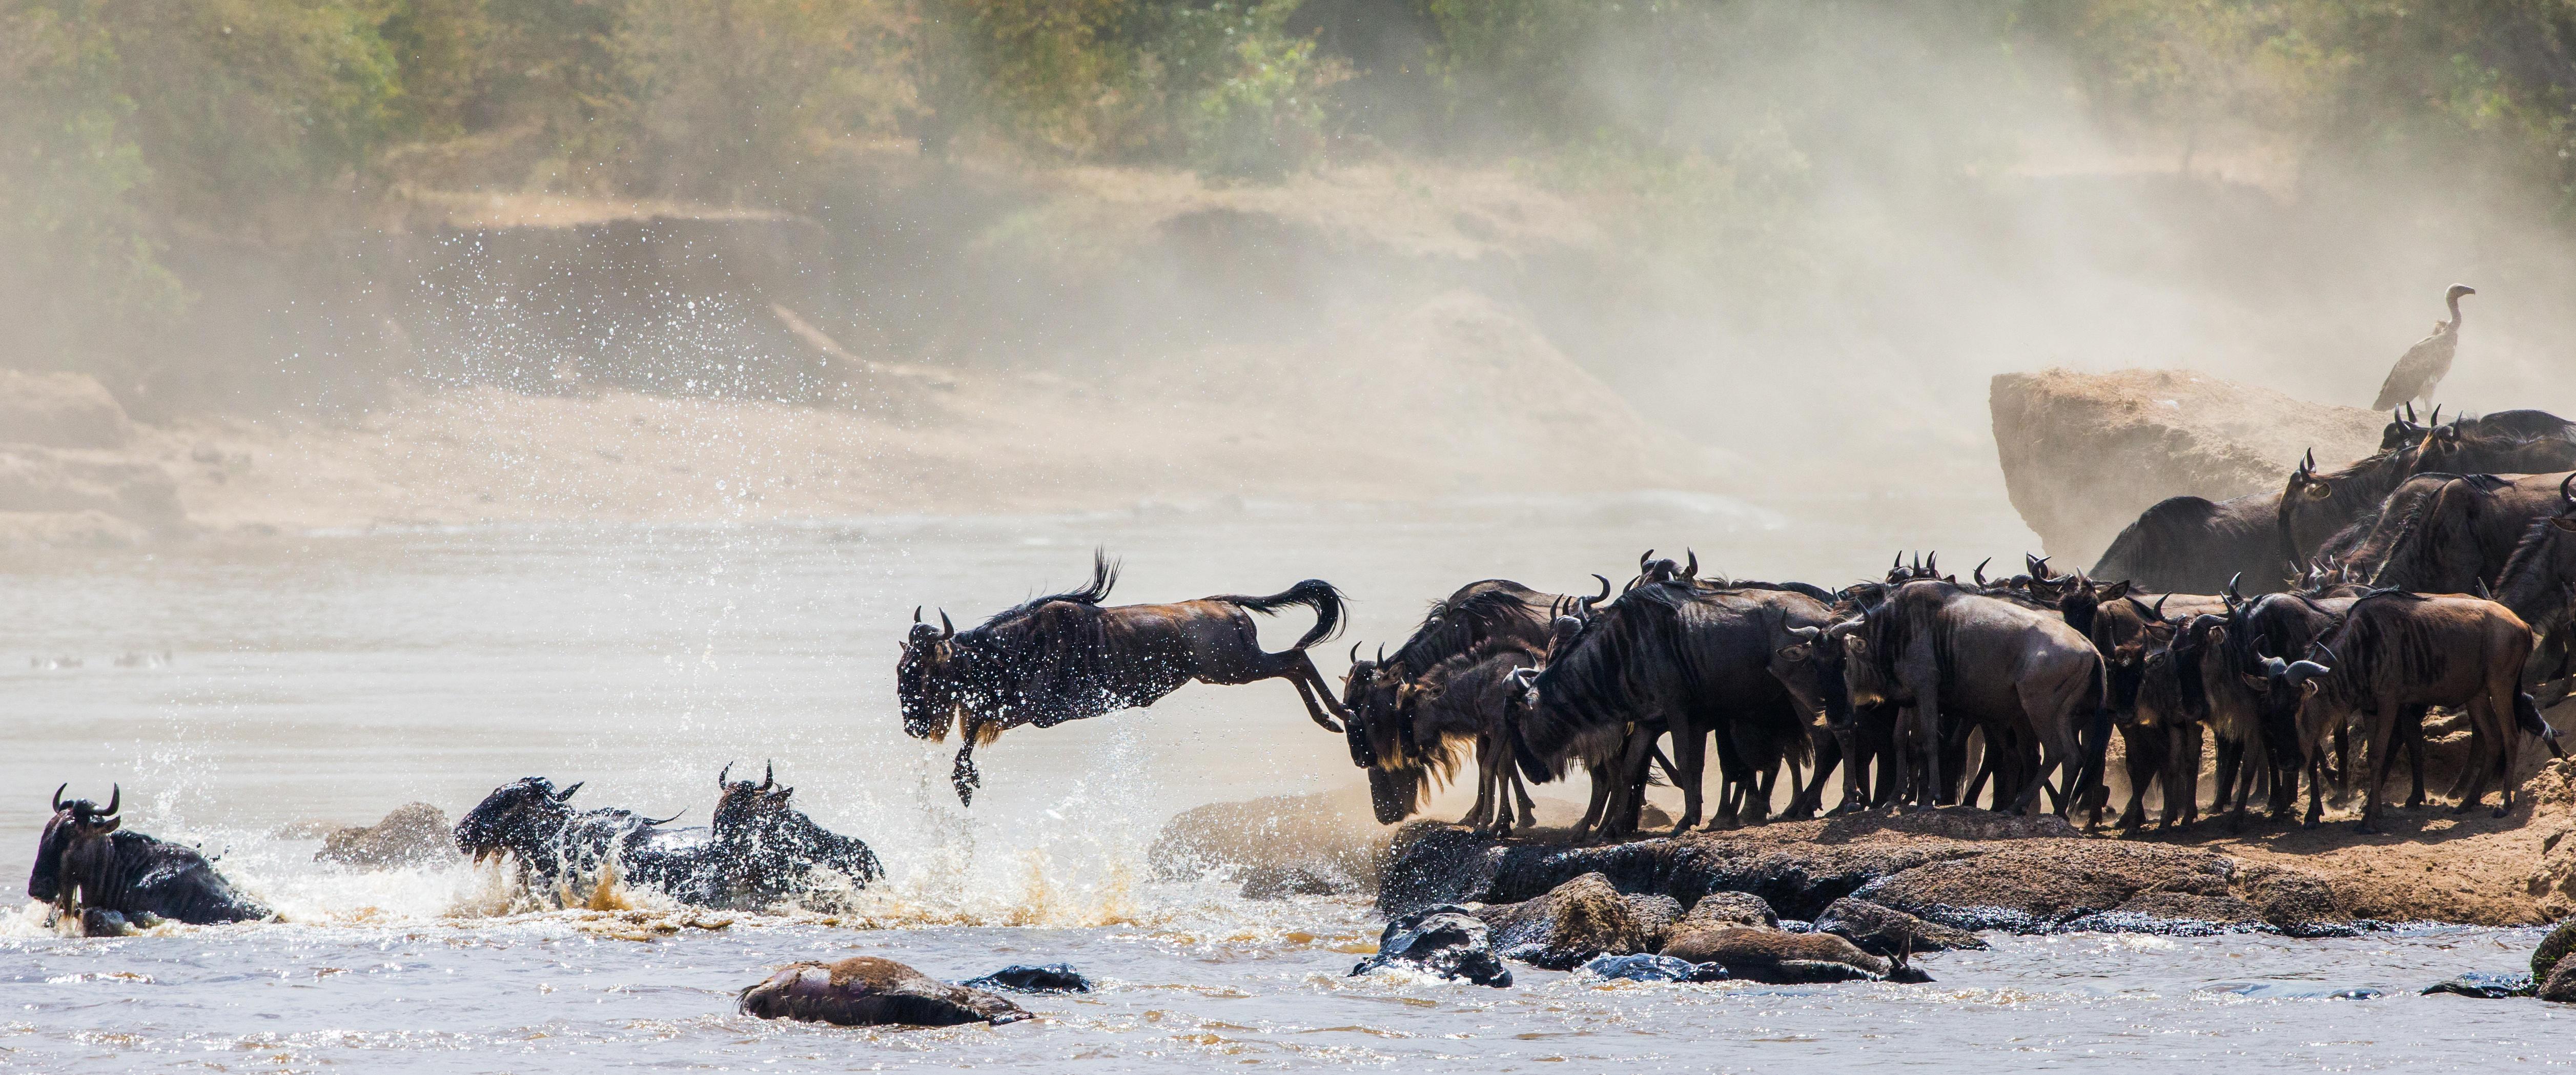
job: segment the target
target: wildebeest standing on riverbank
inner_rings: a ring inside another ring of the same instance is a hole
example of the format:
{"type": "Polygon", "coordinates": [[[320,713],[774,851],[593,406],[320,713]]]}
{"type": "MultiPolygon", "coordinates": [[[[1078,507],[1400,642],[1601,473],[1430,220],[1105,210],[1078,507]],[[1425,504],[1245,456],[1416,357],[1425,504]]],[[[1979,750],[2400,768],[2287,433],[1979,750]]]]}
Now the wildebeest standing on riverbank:
{"type": "Polygon", "coordinates": [[[1344,598],[1330,583],[1310,578],[1271,596],[1221,595],[1172,604],[1102,606],[1117,580],[1117,565],[1096,551],[1092,579],[1085,588],[1026,601],[965,632],[957,632],[943,610],[937,628],[915,619],[897,666],[897,684],[905,731],[918,739],[943,740],[955,724],[963,741],[951,777],[963,804],[981,782],[971,752],[1014,726],[1044,727],[1153,703],[1191,680],[1227,686],[1281,678],[1294,685],[1315,723],[1332,732],[1345,731],[1325,710],[1341,708],[1305,650],[1335,633],[1342,619],[1344,598]],[[1251,613],[1269,614],[1292,605],[1314,609],[1317,622],[1289,650],[1275,654],[1262,651],[1251,613]]]}
{"type": "Polygon", "coordinates": [[[143,926],[156,917],[191,924],[230,923],[268,918],[272,912],[238,893],[200,852],[120,827],[121,787],[103,809],[86,799],[64,802],[59,786],[52,799],[53,816],[44,828],[28,885],[29,896],[80,917],[85,932],[115,932],[110,914],[143,926]]]}

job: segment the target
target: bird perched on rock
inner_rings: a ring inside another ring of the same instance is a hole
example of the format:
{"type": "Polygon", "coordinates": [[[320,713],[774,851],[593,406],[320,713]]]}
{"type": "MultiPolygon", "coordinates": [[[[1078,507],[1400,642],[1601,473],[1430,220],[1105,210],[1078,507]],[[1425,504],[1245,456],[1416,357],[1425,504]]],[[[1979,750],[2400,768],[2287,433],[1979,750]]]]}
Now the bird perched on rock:
{"type": "Polygon", "coordinates": [[[2411,347],[2393,367],[2378,394],[2373,410],[2386,410],[2411,401],[2429,402],[2435,388],[2451,367],[2456,351],[2461,315],[2459,301],[2462,296],[2477,293],[2470,286],[2454,284],[2445,296],[2451,318],[2446,322],[2437,322],[2431,334],[2411,347]]]}

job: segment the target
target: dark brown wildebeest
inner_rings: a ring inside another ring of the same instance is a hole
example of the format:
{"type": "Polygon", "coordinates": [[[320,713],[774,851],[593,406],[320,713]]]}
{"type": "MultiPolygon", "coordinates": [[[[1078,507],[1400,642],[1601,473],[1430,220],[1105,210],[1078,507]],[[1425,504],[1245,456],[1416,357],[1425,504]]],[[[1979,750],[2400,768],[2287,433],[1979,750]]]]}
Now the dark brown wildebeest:
{"type": "Polygon", "coordinates": [[[190,924],[231,923],[269,918],[272,912],[237,892],[200,852],[120,827],[121,788],[116,789],[104,809],[86,799],[64,802],[60,786],[52,798],[53,815],[43,829],[27,889],[30,896],[77,920],[87,935],[111,935],[164,918],[190,924]]]}
{"type": "Polygon", "coordinates": [[[1843,667],[1853,703],[1887,702],[1911,709],[1926,778],[1918,803],[1935,806],[1946,784],[1942,766],[1945,723],[1975,723],[1987,730],[1989,747],[2023,741],[2037,747],[2038,769],[2021,782],[2009,811],[2028,811],[2053,773],[2064,773],[2054,811],[2062,816],[2097,780],[2109,732],[2102,658],[2088,639],[2054,613],[1971,592],[1946,582],[1920,580],[1897,587],[1856,621],[1837,625],[1833,632],[1848,652],[1843,667]]]}
{"type": "Polygon", "coordinates": [[[2334,537],[2364,518],[2375,517],[2392,492],[2418,469],[2416,448],[2411,445],[2379,453],[2332,472],[2318,472],[2312,449],[2291,474],[2279,502],[2277,531],[2281,541],[2277,564],[2303,564],[2320,555],[2334,537]]]}
{"type": "Polygon", "coordinates": [[[2376,833],[2382,789],[2404,722],[2420,722],[2425,709],[2437,706],[2467,712],[2471,736],[2467,791],[2454,812],[2464,812],[2482,803],[2490,783],[2502,784],[2501,817],[2513,804],[2513,788],[2507,778],[2515,766],[2521,724],[2539,720],[2519,685],[2533,644],[2529,627],[2502,605],[2476,598],[2380,591],[2356,600],[2333,631],[2318,641],[2307,660],[2266,659],[2262,679],[2269,706],[2293,711],[2311,783],[2305,825],[2319,824],[2326,740],[2355,713],[2367,718],[2365,739],[2370,767],[2359,831],[2376,833]]]}
{"type": "Polygon", "coordinates": [[[1411,815],[1421,801],[1432,766],[1429,754],[1452,748],[1419,740],[1413,722],[1397,718],[1398,690],[1435,666],[1490,641],[1512,641],[1544,654],[1554,610],[1587,608],[1609,598],[1612,583],[1598,575],[1601,594],[1588,599],[1543,593],[1509,580],[1489,579],[1468,584],[1429,608],[1421,625],[1389,657],[1382,648],[1375,659],[1361,659],[1354,644],[1342,694],[1353,763],[1368,770],[1373,809],[1380,824],[1393,824],[1411,815]]]}
{"type": "MultiPolygon", "coordinates": [[[[1457,767],[1460,748],[1472,748],[1478,783],[1475,803],[1458,824],[1505,835],[1514,827],[1513,803],[1516,792],[1520,826],[1534,823],[1534,806],[1512,760],[1508,722],[1514,710],[1513,696],[1524,688],[1512,673],[1542,665],[1545,649],[1518,639],[1497,637],[1482,641],[1466,652],[1449,658],[1397,688],[1396,718],[1406,722],[1422,766],[1444,784],[1457,767]]],[[[1405,804],[1407,815],[1421,807],[1418,798],[1405,804]]],[[[1424,785],[1417,777],[1409,786],[1418,789],[1424,785]]]]}
{"type": "Polygon", "coordinates": [[[863,841],[828,831],[792,804],[793,787],[776,785],[773,768],[765,768],[763,781],[727,782],[730,765],[718,774],[719,798],[711,816],[707,840],[688,868],[664,884],[675,896],[695,905],[758,909],[807,893],[821,871],[837,872],[861,888],[880,879],[883,872],[877,856],[863,841]]]}
{"type": "MultiPolygon", "coordinates": [[[[2213,704],[2213,725],[2220,735],[2218,758],[2222,788],[2245,760],[2264,766],[2262,774],[2241,773],[2240,790],[2258,781],[2270,784],[2269,810],[2274,821],[2286,818],[2294,808],[2297,789],[2308,760],[2291,709],[2276,705],[2261,685],[2268,661],[2285,654],[2295,657],[2337,626],[2356,598],[2289,593],[2266,595],[2234,607],[2212,638],[2220,658],[2214,663],[2204,660],[2204,683],[2213,704]],[[2239,690],[2251,690],[2253,736],[2237,742],[2232,757],[2225,720],[2244,714],[2221,708],[2222,700],[2230,707],[2240,698],[2239,690]],[[2233,689],[2217,681],[2221,674],[2237,684],[2233,689]]],[[[2236,798],[2240,819],[2245,800],[2236,798]]]]}
{"type": "MultiPolygon", "coordinates": [[[[1716,818],[1718,824],[1767,817],[1770,781],[1743,761],[1747,746],[1792,757],[1809,748],[1806,714],[1771,670],[1777,652],[1795,642],[1794,629],[1829,625],[1824,605],[1803,593],[1750,582],[1719,590],[1680,578],[1636,586],[1593,614],[1551,652],[1544,670],[1527,678],[1534,696],[1512,724],[1515,757],[1529,778],[1542,782],[1562,777],[1570,760],[1599,763],[1628,752],[1630,727],[1659,720],[1673,732],[1673,773],[1686,802],[1675,833],[1701,821],[1706,740],[1716,733],[1722,771],[1754,784],[1736,818],[1716,818]]],[[[1620,818],[1609,817],[1604,828],[1618,831],[1620,818]]]]}
{"type": "Polygon", "coordinates": [[[2162,785],[2165,825],[2188,824],[2195,818],[2200,737],[2198,723],[2180,719],[2178,683],[2169,694],[2160,685],[2157,706],[2142,706],[2141,697],[2151,657],[2169,648],[2177,633],[2176,619],[2226,611],[2225,599],[2216,595],[2156,594],[2152,605],[2122,582],[2098,586],[2082,579],[2065,591],[2058,605],[2068,625],[2084,633],[2105,659],[2108,705],[2124,742],[2124,765],[2131,784],[2129,800],[2115,824],[2131,830],[2144,825],[2144,800],[2150,785],[2162,785]]]}
{"type": "Polygon", "coordinates": [[[1270,596],[1221,595],[1171,604],[1102,606],[1117,578],[1117,565],[1095,552],[1093,578],[1084,589],[1035,598],[998,614],[977,627],[958,633],[942,610],[938,628],[916,620],[901,647],[896,683],[906,732],[919,739],[944,740],[954,724],[963,740],[951,776],[963,804],[981,781],[971,755],[976,746],[992,743],[1007,729],[1029,724],[1041,728],[1153,703],[1191,680],[1226,686],[1281,678],[1293,684],[1316,724],[1337,734],[1346,731],[1325,710],[1341,708],[1305,651],[1336,632],[1345,600],[1331,584],[1311,578],[1270,596]],[[1312,608],[1317,622],[1288,651],[1263,652],[1251,613],[1271,614],[1291,605],[1312,608]]]}
{"type": "Polygon", "coordinates": [[[528,777],[500,786],[458,820],[451,833],[457,849],[475,863],[509,854],[531,880],[577,897],[607,877],[612,868],[620,875],[632,875],[637,869],[636,850],[652,846],[651,853],[667,853],[673,846],[686,847],[702,842],[705,830],[683,831],[657,840],[657,828],[679,815],[657,821],[623,808],[574,809],[567,802],[584,785],[580,782],[558,789],[545,777],[528,777]]]}
{"type": "MultiPolygon", "coordinates": [[[[2504,427],[2489,429],[2483,420],[2473,426],[2462,420],[2431,428],[2417,450],[2417,470],[2456,473],[2546,473],[2576,469],[2576,441],[2562,435],[2525,436],[2504,427]]],[[[2506,412],[2532,414],[2540,412],[2506,412]]]]}
{"type": "Polygon", "coordinates": [[[2454,478],[2407,513],[2371,581],[2376,586],[2428,593],[2475,593],[2492,586],[2513,551],[2530,532],[2536,522],[2559,512],[2575,473],[2542,474],[2475,474],[2454,478]]]}
{"type": "Polygon", "coordinates": [[[2173,496],[2150,507],[2116,536],[2089,573],[2094,578],[2126,579],[2143,588],[2160,592],[2215,593],[2235,575],[2260,592],[2278,590],[2285,571],[2280,530],[2280,490],[2214,502],[2198,496],[2173,496]]]}

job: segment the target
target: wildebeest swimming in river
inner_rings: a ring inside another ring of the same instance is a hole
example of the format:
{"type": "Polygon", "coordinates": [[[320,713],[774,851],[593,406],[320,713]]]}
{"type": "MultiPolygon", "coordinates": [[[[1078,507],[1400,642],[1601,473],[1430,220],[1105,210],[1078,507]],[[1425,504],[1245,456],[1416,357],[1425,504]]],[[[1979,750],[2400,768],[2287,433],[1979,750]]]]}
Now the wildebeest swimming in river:
{"type": "Polygon", "coordinates": [[[529,776],[497,788],[456,823],[452,835],[459,851],[477,862],[507,853],[516,857],[520,869],[535,880],[577,895],[598,882],[612,865],[621,872],[634,873],[633,858],[638,851],[649,852],[658,826],[672,818],[656,821],[620,807],[576,811],[567,802],[582,787],[580,781],[559,790],[546,778],[529,776]]]}
{"type": "Polygon", "coordinates": [[[1329,583],[1311,578],[1271,596],[1218,595],[1180,603],[1103,607],[1119,573],[1116,564],[1095,551],[1093,577],[1083,589],[1031,599],[965,632],[956,631],[943,610],[938,628],[919,621],[919,608],[898,665],[897,683],[905,730],[918,739],[943,740],[955,722],[963,740],[951,777],[963,804],[981,782],[971,755],[976,746],[994,741],[1006,729],[1023,725],[1043,727],[1153,703],[1191,680],[1230,686],[1274,678],[1291,681],[1317,724],[1336,733],[1344,732],[1325,709],[1346,716],[1305,650],[1333,634],[1342,620],[1344,597],[1329,583]],[[1250,613],[1270,614],[1289,605],[1310,607],[1318,615],[1314,626],[1287,651],[1263,652],[1250,613]]]}
{"type": "Polygon", "coordinates": [[[612,874],[629,884],[657,889],[686,904],[759,909],[808,890],[817,871],[837,871],[861,887],[882,877],[878,858],[862,841],[827,831],[789,803],[794,789],[777,786],[772,771],[759,782],[728,782],[730,765],[718,777],[720,795],[709,826],[673,829],[624,809],[575,810],[566,804],[580,783],[558,791],[545,778],[526,778],[498,788],[455,826],[458,849],[479,861],[508,851],[531,878],[555,887],[565,896],[579,898],[612,874]]]}
{"type": "Polygon", "coordinates": [[[147,926],[156,918],[192,924],[230,923],[268,918],[272,912],[238,893],[198,851],[120,828],[121,787],[103,809],[87,799],[63,802],[59,786],[52,799],[53,816],[44,828],[28,885],[29,896],[55,905],[59,912],[78,915],[86,933],[114,933],[119,919],[147,926]]]}

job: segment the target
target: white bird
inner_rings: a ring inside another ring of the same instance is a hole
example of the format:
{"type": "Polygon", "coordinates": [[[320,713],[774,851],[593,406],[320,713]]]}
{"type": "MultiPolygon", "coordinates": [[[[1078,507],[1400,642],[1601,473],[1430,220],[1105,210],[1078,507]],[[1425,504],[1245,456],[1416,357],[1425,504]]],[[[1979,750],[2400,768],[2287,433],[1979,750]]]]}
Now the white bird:
{"type": "Polygon", "coordinates": [[[2459,301],[2462,296],[2476,293],[2472,287],[2456,284],[2449,287],[2446,297],[2450,318],[2448,322],[2437,322],[2431,334],[2414,345],[2398,360],[2379,391],[2373,410],[2387,410],[2411,401],[2429,402],[2434,389],[2451,368],[2456,352],[2461,315],[2459,301]]]}

